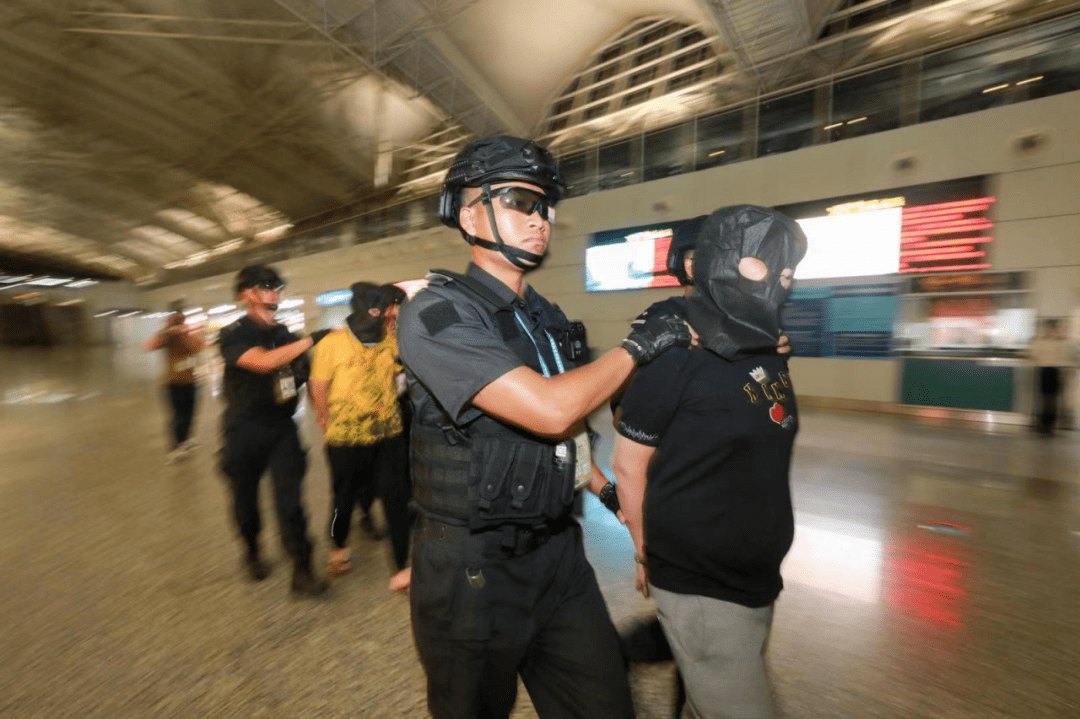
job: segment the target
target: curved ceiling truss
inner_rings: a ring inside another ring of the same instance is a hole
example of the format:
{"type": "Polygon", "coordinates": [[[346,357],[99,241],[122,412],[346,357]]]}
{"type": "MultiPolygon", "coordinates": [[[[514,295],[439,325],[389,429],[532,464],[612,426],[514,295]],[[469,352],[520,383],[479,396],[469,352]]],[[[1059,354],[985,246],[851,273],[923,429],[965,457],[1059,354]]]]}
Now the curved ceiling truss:
{"type": "Polygon", "coordinates": [[[174,268],[190,269],[210,259],[281,238],[289,229],[434,191],[451,156],[474,135],[502,132],[542,137],[557,151],[678,120],[681,114],[708,111],[877,64],[1080,7],[1076,0],[619,0],[558,0],[539,8],[498,0],[8,0],[0,5],[0,256],[50,256],[86,271],[160,282],[174,268]]]}

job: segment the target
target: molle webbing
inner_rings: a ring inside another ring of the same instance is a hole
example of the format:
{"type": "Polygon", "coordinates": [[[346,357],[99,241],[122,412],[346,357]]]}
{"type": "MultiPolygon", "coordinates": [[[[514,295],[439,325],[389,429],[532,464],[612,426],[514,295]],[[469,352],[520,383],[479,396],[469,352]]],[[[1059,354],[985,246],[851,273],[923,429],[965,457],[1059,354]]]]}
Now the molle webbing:
{"type": "MultiPolygon", "coordinates": [[[[442,430],[413,423],[410,439],[412,456],[411,462],[414,499],[423,510],[450,519],[468,522],[476,496],[470,496],[469,480],[471,464],[471,445],[467,442],[451,445],[447,443],[442,430]]],[[[476,495],[475,486],[470,493],[476,495]]]]}

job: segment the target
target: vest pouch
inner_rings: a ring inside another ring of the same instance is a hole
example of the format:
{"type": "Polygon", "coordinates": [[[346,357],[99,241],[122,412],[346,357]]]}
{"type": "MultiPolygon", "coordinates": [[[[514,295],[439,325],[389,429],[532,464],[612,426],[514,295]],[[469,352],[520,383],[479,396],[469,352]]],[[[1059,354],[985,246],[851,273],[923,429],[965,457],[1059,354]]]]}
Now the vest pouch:
{"type": "Polygon", "coordinates": [[[549,446],[538,442],[520,441],[506,438],[472,436],[472,484],[476,489],[476,501],[469,525],[475,529],[496,526],[507,523],[535,523],[546,518],[557,519],[561,514],[551,516],[547,513],[552,504],[551,492],[553,488],[551,450],[549,446]]]}
{"type": "Polygon", "coordinates": [[[548,503],[545,509],[545,515],[554,518],[559,518],[565,515],[568,508],[573,505],[575,494],[575,461],[574,442],[564,442],[560,444],[567,449],[563,452],[559,452],[557,447],[549,462],[549,480],[550,490],[548,494],[548,503]]]}

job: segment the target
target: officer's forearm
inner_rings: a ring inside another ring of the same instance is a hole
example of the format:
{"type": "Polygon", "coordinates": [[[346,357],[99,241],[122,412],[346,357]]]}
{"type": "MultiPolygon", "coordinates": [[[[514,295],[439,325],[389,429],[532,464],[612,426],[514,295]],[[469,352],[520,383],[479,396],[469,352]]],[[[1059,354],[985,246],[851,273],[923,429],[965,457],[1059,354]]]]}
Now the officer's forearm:
{"type": "Polygon", "coordinates": [[[511,371],[484,387],[473,399],[473,404],[487,413],[541,435],[556,437],[564,437],[612,395],[635,368],[634,361],[626,350],[617,347],[592,363],[556,376],[548,378],[524,366],[511,371]]]}
{"type": "Polygon", "coordinates": [[[248,350],[237,360],[236,365],[241,368],[258,373],[270,373],[290,363],[309,349],[312,345],[311,337],[306,337],[299,340],[275,349],[269,350],[259,347],[254,347],[248,350]]]}

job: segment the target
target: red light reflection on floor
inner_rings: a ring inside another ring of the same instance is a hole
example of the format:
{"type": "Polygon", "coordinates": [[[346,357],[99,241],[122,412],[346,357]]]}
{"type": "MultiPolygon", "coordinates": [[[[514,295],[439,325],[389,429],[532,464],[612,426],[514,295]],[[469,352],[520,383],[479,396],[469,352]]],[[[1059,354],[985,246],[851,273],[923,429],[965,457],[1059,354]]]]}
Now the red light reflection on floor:
{"type": "MultiPolygon", "coordinates": [[[[967,608],[967,574],[970,564],[966,559],[962,538],[939,536],[920,533],[909,536],[905,542],[888,548],[885,559],[884,596],[886,603],[898,609],[906,615],[947,626],[962,626],[967,608]]],[[[941,524],[959,529],[967,529],[957,525],[941,524]]]]}

